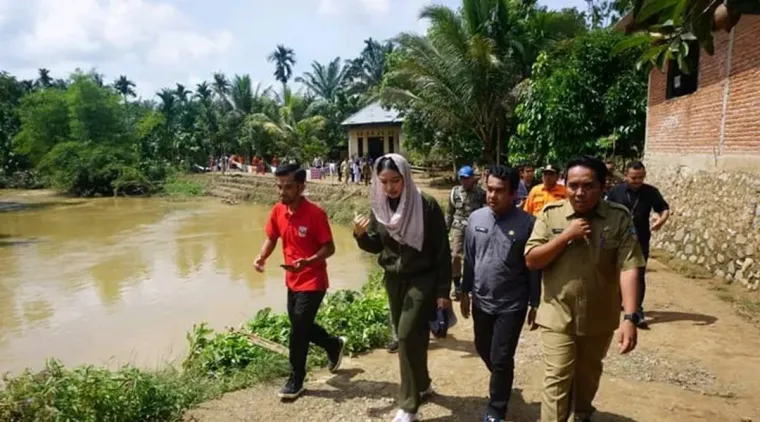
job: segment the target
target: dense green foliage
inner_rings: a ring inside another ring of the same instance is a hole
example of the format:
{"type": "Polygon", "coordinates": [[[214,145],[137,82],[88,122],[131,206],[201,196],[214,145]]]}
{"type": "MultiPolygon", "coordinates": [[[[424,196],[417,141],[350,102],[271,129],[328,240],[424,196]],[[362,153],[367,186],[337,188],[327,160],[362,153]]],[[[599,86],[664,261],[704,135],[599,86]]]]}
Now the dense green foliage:
{"type": "Polygon", "coordinates": [[[436,147],[468,161],[497,162],[508,156],[506,141],[514,130],[513,110],[516,104],[515,88],[530,75],[532,64],[540,52],[557,41],[586,32],[585,16],[574,9],[550,11],[531,2],[511,0],[463,0],[462,7],[458,12],[444,6],[429,6],[422,11],[421,18],[431,21],[427,36],[405,34],[399,35],[400,50],[390,64],[383,91],[383,98],[389,103],[409,111],[410,121],[405,128],[406,138],[423,148],[436,147]]]}
{"type": "Polygon", "coordinates": [[[200,83],[192,90],[181,84],[157,92],[155,100],[133,100],[136,85],[123,74],[110,85],[104,84],[102,74],[77,70],[66,79],[53,79],[47,69],[40,69],[37,81],[19,80],[5,72],[0,72],[0,186],[21,187],[47,186],[76,195],[130,195],[160,192],[165,186],[164,181],[171,174],[208,166],[210,157],[234,154],[250,159],[254,154],[269,160],[274,155],[305,161],[318,156],[334,155],[346,145],[346,137],[340,123],[375,95],[384,71],[386,53],[392,51],[392,45],[368,39],[359,57],[343,62],[337,57],[327,65],[312,62],[312,70],[297,78],[306,88],[305,93],[293,92],[289,85],[296,53],[281,45],[268,57],[275,67],[274,74],[282,84],[282,92],[253,85],[248,75],[236,75],[230,79],[222,73],[215,73],[210,81],[200,83]]]}
{"type": "MultiPolygon", "coordinates": [[[[533,1],[511,0],[463,0],[457,11],[437,4],[424,8],[419,16],[431,23],[425,35],[403,33],[387,43],[368,39],[356,59],[335,58],[326,63],[312,62],[309,71],[297,76],[292,73],[297,60],[295,50],[280,44],[267,58],[281,87],[253,86],[248,75],[227,76],[219,72],[193,88],[180,84],[157,92],[155,99],[135,100],[136,85],[124,74],[107,86],[99,73],[77,71],[66,79],[54,79],[46,69],[40,69],[37,80],[21,80],[0,72],[0,185],[18,187],[45,185],[78,195],[144,194],[163,191],[167,175],[208,166],[210,157],[235,154],[248,159],[257,154],[267,160],[276,155],[306,162],[317,156],[338,158],[345,151],[347,137],[340,123],[363,106],[378,98],[404,113],[403,146],[418,164],[458,166],[464,163],[554,158],[581,151],[601,153],[639,154],[644,118],[638,106],[645,99],[635,70],[629,70],[629,52],[614,52],[607,26],[639,3],[631,0],[590,0],[586,13],[575,9],[549,10],[533,1]],[[577,100],[584,106],[564,117],[531,99],[557,97],[562,89],[568,94],[559,109],[577,100]],[[569,134],[557,130],[585,120],[594,121],[569,134]],[[573,79],[569,64],[590,73],[573,79]],[[583,85],[604,79],[603,92],[583,85]],[[568,71],[559,72],[535,71],[556,65],[568,71]],[[623,58],[620,67],[604,57],[623,58]],[[295,93],[290,83],[299,83],[304,91],[295,93]],[[592,51],[579,52],[584,41],[592,51]],[[536,123],[551,120],[546,127],[538,128],[536,123]],[[582,144],[577,148],[566,143],[582,144]]],[[[639,45],[636,37],[615,44],[624,46],[639,45]]],[[[653,6],[633,10],[646,15],[653,6]]]]}
{"type": "MultiPolygon", "coordinates": [[[[5,379],[5,388],[0,391],[0,421],[30,422],[74,421],[81,422],[131,422],[179,420],[186,409],[224,393],[270,379],[286,375],[289,369],[287,358],[253,345],[244,333],[256,333],[266,339],[287,345],[289,329],[287,316],[273,313],[267,309],[261,311],[252,319],[237,330],[214,332],[204,324],[197,325],[188,335],[190,350],[181,370],[168,368],[157,371],[145,371],[130,366],[114,371],[88,366],[69,369],[54,361],[48,362],[46,369],[36,373],[26,372],[16,377],[5,379]]],[[[318,321],[331,331],[347,337],[347,353],[361,353],[385,344],[389,336],[387,302],[381,280],[381,271],[374,270],[361,292],[340,291],[328,296],[318,315],[318,321]]],[[[326,359],[321,350],[313,349],[309,361],[311,365],[323,365],[326,359]]]]}
{"type": "Polygon", "coordinates": [[[515,159],[539,162],[556,162],[581,154],[630,157],[642,154],[645,125],[647,81],[646,74],[638,71],[634,67],[641,51],[630,50],[616,54],[610,53],[623,36],[605,31],[594,31],[584,35],[559,43],[540,57],[535,64],[532,78],[523,91],[516,113],[519,123],[517,132],[510,142],[510,149],[515,159]]]}

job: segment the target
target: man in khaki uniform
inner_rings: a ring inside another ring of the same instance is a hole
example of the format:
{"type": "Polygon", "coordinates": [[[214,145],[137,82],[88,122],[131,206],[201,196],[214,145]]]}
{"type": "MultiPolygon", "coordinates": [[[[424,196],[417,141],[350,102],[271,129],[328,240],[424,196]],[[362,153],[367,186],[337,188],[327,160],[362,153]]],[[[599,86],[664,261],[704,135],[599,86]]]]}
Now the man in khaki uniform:
{"type": "Polygon", "coordinates": [[[628,353],[636,347],[638,269],[644,262],[633,224],[628,211],[622,206],[601,200],[607,170],[603,162],[595,158],[584,157],[569,162],[567,169],[568,199],[548,204],[538,216],[531,236],[526,245],[526,263],[531,270],[543,270],[542,290],[543,296],[538,311],[536,323],[541,329],[541,339],[545,362],[545,371],[541,410],[541,422],[567,422],[573,413],[577,421],[588,422],[594,410],[592,402],[596,394],[602,373],[602,360],[608,351],[615,329],[619,327],[618,344],[620,353],[628,353]],[[625,315],[620,323],[620,296],[622,292],[625,315]]]}

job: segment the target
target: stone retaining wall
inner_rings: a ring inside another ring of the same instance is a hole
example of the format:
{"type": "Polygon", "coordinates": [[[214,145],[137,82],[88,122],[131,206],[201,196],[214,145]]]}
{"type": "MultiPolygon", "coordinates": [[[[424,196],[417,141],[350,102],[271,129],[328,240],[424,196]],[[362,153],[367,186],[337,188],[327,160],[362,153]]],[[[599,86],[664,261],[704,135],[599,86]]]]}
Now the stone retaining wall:
{"type": "Polygon", "coordinates": [[[647,182],[659,188],[671,207],[671,217],[661,231],[653,236],[652,245],[656,248],[664,250],[675,257],[704,267],[713,274],[730,282],[738,282],[749,289],[757,290],[760,282],[760,174],[711,170],[695,170],[691,167],[665,164],[653,165],[649,163],[647,182]]]}

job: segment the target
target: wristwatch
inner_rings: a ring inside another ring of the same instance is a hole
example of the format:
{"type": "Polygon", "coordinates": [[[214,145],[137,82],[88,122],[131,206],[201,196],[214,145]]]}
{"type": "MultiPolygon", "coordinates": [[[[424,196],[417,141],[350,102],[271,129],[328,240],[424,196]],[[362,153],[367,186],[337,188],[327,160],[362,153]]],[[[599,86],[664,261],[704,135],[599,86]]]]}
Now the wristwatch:
{"type": "Polygon", "coordinates": [[[630,321],[635,325],[638,326],[639,323],[641,319],[640,320],[640,315],[637,313],[634,313],[630,314],[625,314],[622,319],[630,321]]]}

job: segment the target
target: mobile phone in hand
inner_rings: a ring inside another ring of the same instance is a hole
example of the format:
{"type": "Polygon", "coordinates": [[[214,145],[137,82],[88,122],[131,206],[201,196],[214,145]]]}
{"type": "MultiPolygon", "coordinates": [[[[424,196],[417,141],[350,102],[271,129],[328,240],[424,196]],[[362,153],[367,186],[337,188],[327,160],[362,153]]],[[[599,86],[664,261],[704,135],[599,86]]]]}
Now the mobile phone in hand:
{"type": "Polygon", "coordinates": [[[295,270],[295,267],[293,265],[287,264],[283,264],[279,266],[287,271],[291,271],[295,270]]]}

